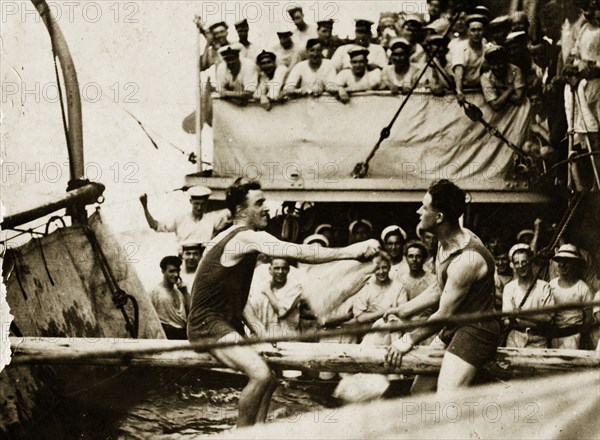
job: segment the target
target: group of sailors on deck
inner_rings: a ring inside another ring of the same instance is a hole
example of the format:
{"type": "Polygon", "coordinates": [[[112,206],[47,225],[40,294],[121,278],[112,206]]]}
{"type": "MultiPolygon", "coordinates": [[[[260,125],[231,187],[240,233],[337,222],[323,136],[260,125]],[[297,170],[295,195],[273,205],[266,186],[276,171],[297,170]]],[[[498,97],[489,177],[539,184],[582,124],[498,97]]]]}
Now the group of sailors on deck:
{"type": "MultiPolygon", "coordinates": [[[[393,94],[407,94],[413,88],[436,95],[453,94],[461,105],[465,103],[465,92],[478,90],[491,109],[498,111],[530,102],[533,128],[522,148],[527,155],[545,160],[547,168],[565,159],[569,153],[600,152],[600,0],[580,0],[576,2],[553,0],[544,5],[535,17],[522,11],[496,17],[485,6],[473,6],[465,10],[458,1],[428,0],[428,14],[382,13],[374,36],[372,21],[362,18],[355,19],[355,39],[340,38],[333,33],[337,22],[331,19],[310,23],[306,21],[301,7],[293,6],[288,12],[295,26],[277,31],[279,42],[272,47],[252,42],[248,19],[234,23],[240,41],[231,43],[228,37],[228,24],[222,21],[200,26],[208,44],[199,62],[202,72],[215,66],[215,73],[210,73],[210,84],[221,97],[243,106],[252,98],[269,111],[274,103],[301,96],[319,97],[325,94],[344,103],[349,102],[352,93],[386,89],[393,94]],[[568,135],[573,137],[571,152],[568,145],[568,135]],[[429,67],[420,75],[431,57],[429,67]]],[[[577,162],[573,187],[578,190],[600,188],[597,177],[600,166],[600,156],[593,155],[577,162]]]]}
{"type": "Polygon", "coordinates": [[[375,38],[372,33],[373,21],[361,18],[355,20],[355,40],[343,40],[333,34],[334,23],[333,19],[318,21],[316,25],[305,22],[302,8],[295,6],[288,10],[296,29],[282,29],[277,32],[279,43],[267,50],[249,41],[249,25],[246,18],[234,24],[240,41],[233,43],[228,42],[228,26],[224,21],[213,23],[204,31],[208,44],[199,64],[202,70],[216,65],[215,89],[224,97],[261,100],[264,104],[287,96],[320,95],[326,91],[346,102],[349,92],[386,89],[396,93],[406,93],[414,86],[429,57],[433,58],[432,65],[416,85],[439,95],[454,89],[461,101],[464,97],[464,90],[475,88],[484,90],[486,98],[496,109],[510,103],[519,105],[527,94],[533,95],[541,92],[543,70],[535,63],[530,44],[527,16],[520,12],[513,17],[492,18],[489,10],[481,6],[474,8],[470,14],[462,12],[450,32],[445,36],[453,11],[440,1],[432,0],[429,4],[428,20],[417,14],[382,14],[375,38]]]}
{"type": "MultiPolygon", "coordinates": [[[[399,225],[388,225],[379,234],[382,250],[374,260],[374,272],[363,286],[355,289],[355,293],[332,313],[318,320],[311,311],[309,298],[303,297],[303,286],[312,281],[309,267],[285,258],[259,258],[244,313],[248,333],[263,337],[294,335],[302,331],[369,323],[382,326],[398,307],[436,285],[435,260],[437,245],[432,235],[426,231],[413,239],[399,225]]],[[[490,239],[486,244],[496,259],[496,309],[507,312],[546,307],[567,302],[587,302],[600,298],[600,277],[591,261],[586,262],[583,252],[573,245],[565,243],[557,249],[549,268],[548,280],[535,279],[534,249],[538,248],[541,220],[536,220],[534,229],[518,232],[516,242],[508,251],[505,244],[490,239]]],[[[154,220],[148,209],[146,197],[141,197],[149,225],[158,232],[176,232],[180,245],[180,255],[165,256],[159,264],[164,278],[150,293],[152,301],[168,338],[186,339],[186,325],[192,287],[200,260],[207,244],[218,232],[230,225],[230,214],[225,210],[205,213],[203,207],[211,192],[206,187],[192,187],[190,193],[191,213],[164,223],[154,220]]],[[[600,332],[582,333],[577,330],[586,328],[595,320],[600,320],[600,310],[582,309],[540,314],[505,322],[507,347],[564,348],[596,348],[600,332]]],[[[320,224],[302,243],[326,248],[339,243],[338,233],[332,224],[320,224]]],[[[348,226],[348,245],[372,238],[375,232],[372,222],[366,219],[357,219],[348,226]]],[[[383,343],[387,340],[370,335],[365,337],[364,343],[383,343]]],[[[434,310],[425,310],[410,319],[427,318],[434,310]]],[[[337,342],[361,342],[362,338],[342,337],[337,342]]]]}

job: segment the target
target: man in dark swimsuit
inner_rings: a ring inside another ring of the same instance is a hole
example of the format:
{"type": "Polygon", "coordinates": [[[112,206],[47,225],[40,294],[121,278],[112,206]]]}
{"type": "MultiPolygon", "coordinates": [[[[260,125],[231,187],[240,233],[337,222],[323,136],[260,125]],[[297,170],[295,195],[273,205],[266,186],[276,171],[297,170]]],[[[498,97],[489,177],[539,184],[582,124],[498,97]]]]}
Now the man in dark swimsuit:
{"type": "MultiPolygon", "coordinates": [[[[265,203],[265,198],[258,182],[239,179],[227,191],[226,200],[233,217],[233,226],[217,235],[208,246],[198,268],[192,292],[192,300],[187,329],[188,339],[193,343],[212,341],[237,341],[244,334],[242,313],[246,304],[258,252],[276,258],[293,258],[304,263],[321,263],[338,260],[371,258],[379,251],[379,243],[375,240],[370,240],[342,248],[327,248],[283,242],[263,230],[268,226],[269,210],[265,203]]],[[[239,406],[238,427],[264,422],[267,416],[271,396],[276,386],[274,375],[264,360],[251,346],[233,346],[228,348],[216,349],[211,352],[215,357],[228,366],[242,372],[248,376],[249,382],[240,395],[239,406]]]]}
{"type": "MultiPolygon", "coordinates": [[[[465,192],[453,183],[444,179],[431,185],[418,212],[420,218],[419,229],[433,233],[439,242],[436,263],[436,272],[438,279],[438,288],[428,290],[409,302],[387,312],[386,316],[393,314],[403,319],[428,307],[438,306],[438,310],[429,318],[445,318],[456,314],[492,312],[494,308],[494,259],[478,237],[460,225],[459,220],[465,209],[465,192]]],[[[439,339],[447,347],[437,381],[437,392],[445,392],[469,385],[473,380],[478,369],[485,363],[493,358],[499,343],[500,329],[499,320],[493,319],[470,324],[446,326],[432,344],[440,344],[439,339]]],[[[421,327],[405,335],[389,346],[386,361],[395,368],[401,364],[402,357],[421,341],[436,333],[440,328],[421,327]]],[[[418,376],[413,387],[413,392],[431,391],[436,385],[418,376]]]]}

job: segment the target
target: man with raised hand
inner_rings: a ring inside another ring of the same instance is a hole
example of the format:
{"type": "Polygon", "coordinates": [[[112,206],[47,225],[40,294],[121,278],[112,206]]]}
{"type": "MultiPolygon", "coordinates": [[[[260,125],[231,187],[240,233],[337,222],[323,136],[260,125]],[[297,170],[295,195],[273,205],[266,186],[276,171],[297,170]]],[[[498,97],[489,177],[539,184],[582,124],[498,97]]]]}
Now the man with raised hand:
{"type": "MultiPolygon", "coordinates": [[[[240,179],[227,189],[226,197],[227,205],[233,216],[233,225],[215,237],[207,249],[198,269],[193,289],[187,332],[190,343],[238,341],[244,335],[243,311],[246,304],[258,253],[262,253],[275,258],[294,258],[299,262],[318,263],[348,259],[364,259],[373,257],[379,251],[379,243],[373,239],[342,248],[325,248],[284,242],[264,231],[269,222],[269,211],[259,182],[240,179]]],[[[240,395],[238,427],[264,422],[267,416],[271,396],[276,386],[274,375],[264,360],[251,346],[231,346],[210,351],[214,356],[229,367],[239,370],[249,377],[248,383],[240,395]]]]}
{"type": "Polygon", "coordinates": [[[148,208],[148,198],[147,194],[143,194],[139,199],[144,211],[145,217],[150,228],[158,232],[171,232],[175,233],[179,247],[184,243],[191,242],[200,243],[204,245],[219,231],[228,225],[230,221],[229,211],[225,210],[206,212],[205,208],[206,202],[209,198],[212,192],[209,188],[198,185],[188,189],[187,194],[188,194],[191,207],[190,211],[182,215],[172,218],[168,221],[163,221],[157,220],[153,217],[148,208]]]}
{"type": "MultiPolygon", "coordinates": [[[[429,289],[407,303],[387,312],[386,316],[392,314],[404,319],[429,307],[439,306],[429,319],[449,318],[457,314],[494,312],[494,259],[478,237],[469,230],[462,227],[458,221],[465,211],[466,193],[449,180],[443,179],[431,185],[423,200],[422,205],[417,212],[420,216],[419,229],[433,233],[439,241],[436,268],[438,289],[429,289]]],[[[479,368],[495,356],[500,337],[500,325],[498,319],[486,319],[474,323],[434,327],[420,327],[393,342],[388,349],[386,360],[392,367],[399,367],[403,356],[412,350],[415,345],[432,335],[441,327],[442,331],[432,344],[446,347],[437,383],[438,392],[451,391],[471,384],[479,368]]],[[[430,379],[418,376],[413,385],[413,392],[432,391],[436,386],[430,379]]]]}

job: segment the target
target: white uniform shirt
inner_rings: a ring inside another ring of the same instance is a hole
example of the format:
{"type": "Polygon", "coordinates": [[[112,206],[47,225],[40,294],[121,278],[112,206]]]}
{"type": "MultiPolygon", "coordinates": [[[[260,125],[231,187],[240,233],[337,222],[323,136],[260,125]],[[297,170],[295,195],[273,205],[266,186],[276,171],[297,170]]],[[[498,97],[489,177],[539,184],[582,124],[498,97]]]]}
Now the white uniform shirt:
{"type": "Polygon", "coordinates": [[[150,292],[151,300],[161,323],[177,328],[185,328],[187,320],[187,315],[185,305],[186,301],[182,292],[174,285],[173,288],[169,289],[160,284],[150,292]]]}
{"type": "Polygon", "coordinates": [[[393,307],[396,307],[408,301],[408,295],[406,290],[402,284],[396,279],[392,279],[388,284],[382,285],[378,284],[374,274],[372,275],[363,288],[353,297],[352,306],[352,311],[355,317],[365,313],[383,312],[393,307]]]}
{"type": "Polygon", "coordinates": [[[169,222],[164,222],[158,221],[157,232],[175,232],[177,241],[180,245],[186,242],[202,243],[204,245],[211,240],[215,232],[223,228],[230,218],[230,214],[229,210],[222,210],[204,213],[201,219],[197,220],[191,212],[185,214],[175,218],[169,222]]]}
{"type": "Polygon", "coordinates": [[[332,61],[330,60],[323,59],[321,65],[317,70],[313,70],[310,66],[308,60],[302,61],[295,65],[292,69],[286,81],[286,88],[299,88],[304,92],[310,92],[316,90],[326,90],[327,86],[331,87],[335,85],[335,67],[332,61]]]}
{"type": "MultiPolygon", "coordinates": [[[[593,300],[593,294],[585,282],[579,279],[573,286],[566,288],[559,286],[558,282],[559,278],[555,278],[548,282],[556,305],[574,302],[588,302],[593,300]]],[[[565,310],[556,312],[555,317],[555,324],[559,327],[566,327],[574,325],[579,325],[583,323],[584,315],[583,308],[576,310],[565,310]]]]}
{"type": "Polygon", "coordinates": [[[216,75],[217,91],[233,91],[237,92],[248,91],[254,92],[258,84],[258,70],[255,61],[240,57],[241,66],[240,71],[235,78],[224,61],[217,66],[216,75]]]}
{"type": "Polygon", "coordinates": [[[355,77],[351,70],[352,69],[344,69],[336,75],[335,81],[337,86],[345,88],[349,92],[356,92],[374,90],[378,90],[381,86],[381,69],[376,69],[366,73],[360,78],[355,77]]]}
{"type": "MultiPolygon", "coordinates": [[[[367,58],[368,64],[372,64],[377,66],[382,69],[386,67],[389,63],[389,61],[385,49],[380,45],[371,43],[367,49],[369,53],[367,58]]],[[[351,67],[350,58],[348,52],[358,46],[355,44],[347,44],[341,46],[336,50],[331,59],[334,63],[337,71],[351,67]]]]}
{"type": "Polygon", "coordinates": [[[456,44],[456,46],[453,50],[452,59],[452,71],[457,65],[462,65],[464,70],[463,77],[463,87],[480,87],[481,68],[484,61],[484,49],[486,42],[484,39],[481,51],[475,51],[470,45],[468,40],[463,40],[456,44]]]}

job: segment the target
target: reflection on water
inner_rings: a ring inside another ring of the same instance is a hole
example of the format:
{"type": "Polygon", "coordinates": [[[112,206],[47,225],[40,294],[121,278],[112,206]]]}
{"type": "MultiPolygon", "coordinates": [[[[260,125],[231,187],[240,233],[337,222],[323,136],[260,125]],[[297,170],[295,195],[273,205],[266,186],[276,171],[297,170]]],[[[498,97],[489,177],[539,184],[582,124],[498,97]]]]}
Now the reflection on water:
{"type": "MultiPolygon", "coordinates": [[[[119,437],[132,438],[191,439],[228,430],[234,427],[237,419],[237,404],[240,393],[245,381],[243,377],[224,373],[215,373],[193,374],[188,372],[174,380],[171,387],[166,388],[162,387],[151,390],[143,401],[131,408],[123,418],[117,422],[116,429],[119,437]]],[[[273,396],[269,419],[284,419],[292,423],[301,419],[303,411],[320,410],[333,413],[335,409],[325,408],[323,404],[328,402],[332,387],[304,382],[291,384],[283,380],[273,396]]]]}
{"type": "MultiPolygon", "coordinates": [[[[232,429],[237,421],[237,404],[240,393],[246,381],[242,375],[224,372],[184,369],[160,369],[130,368],[99,386],[73,393],[63,401],[54,414],[32,438],[75,438],[95,440],[122,439],[192,439],[232,429]],[[48,430],[50,424],[57,429],[48,430]]],[[[336,383],[310,380],[289,381],[279,380],[279,386],[273,396],[269,419],[285,420],[291,423],[296,423],[307,417],[333,420],[337,411],[334,406],[338,403],[330,396],[336,383]],[[319,411],[314,415],[302,414],[308,411],[319,411]]]]}

